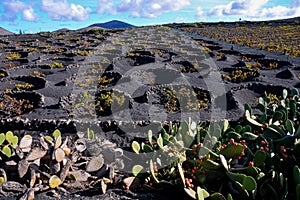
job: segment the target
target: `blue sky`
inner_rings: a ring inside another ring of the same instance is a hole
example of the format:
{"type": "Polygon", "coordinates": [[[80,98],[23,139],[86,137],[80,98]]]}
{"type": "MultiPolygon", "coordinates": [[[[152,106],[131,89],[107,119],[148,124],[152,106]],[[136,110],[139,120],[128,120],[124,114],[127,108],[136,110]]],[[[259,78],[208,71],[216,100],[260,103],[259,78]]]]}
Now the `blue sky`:
{"type": "Polygon", "coordinates": [[[4,28],[10,31],[18,33],[20,29],[27,33],[35,33],[41,31],[52,31],[63,28],[76,29],[88,26],[94,23],[99,23],[117,19],[136,25],[145,25],[160,24],[178,22],[188,22],[203,21],[207,22],[214,21],[236,21],[240,18],[244,20],[260,20],[286,18],[300,16],[300,0],[204,0],[117,0],[113,1],[109,0],[1,0],[0,5],[0,18],[1,22],[0,27],[4,28]]]}

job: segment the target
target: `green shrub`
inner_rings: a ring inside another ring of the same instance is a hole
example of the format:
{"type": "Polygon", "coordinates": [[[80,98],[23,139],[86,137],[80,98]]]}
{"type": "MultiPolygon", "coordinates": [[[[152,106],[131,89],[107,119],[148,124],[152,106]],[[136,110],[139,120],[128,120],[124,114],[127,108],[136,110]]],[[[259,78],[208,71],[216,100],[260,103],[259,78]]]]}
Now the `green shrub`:
{"type": "Polygon", "coordinates": [[[54,62],[49,65],[51,68],[63,68],[64,67],[62,63],[54,62]]]}
{"type": "Polygon", "coordinates": [[[168,189],[185,191],[188,195],[195,199],[203,199],[203,194],[207,197],[222,199],[229,197],[235,199],[284,199],[288,198],[295,199],[300,193],[300,171],[297,165],[300,160],[300,100],[298,91],[294,89],[284,90],[280,101],[271,101],[270,95],[259,98],[259,104],[255,107],[262,112],[254,117],[250,105],[245,104],[245,114],[240,124],[230,127],[229,122],[225,120],[222,125],[218,123],[211,123],[181,122],[180,127],[177,123],[162,127],[156,137],[149,131],[147,141],[140,144],[136,141],[132,142],[133,153],[149,155],[145,162],[133,167],[132,172],[141,182],[144,188],[151,191],[168,189]],[[296,184],[287,184],[292,182],[296,184]]]}
{"type": "Polygon", "coordinates": [[[100,35],[104,35],[106,33],[105,29],[99,28],[94,28],[92,29],[87,32],[89,34],[100,35]]]}
{"type": "Polygon", "coordinates": [[[75,52],[77,55],[84,56],[88,56],[92,54],[92,51],[90,50],[78,50],[75,52]]]}
{"type": "Polygon", "coordinates": [[[6,55],[6,59],[10,60],[14,60],[22,58],[21,57],[21,55],[17,53],[14,53],[6,55]]]}

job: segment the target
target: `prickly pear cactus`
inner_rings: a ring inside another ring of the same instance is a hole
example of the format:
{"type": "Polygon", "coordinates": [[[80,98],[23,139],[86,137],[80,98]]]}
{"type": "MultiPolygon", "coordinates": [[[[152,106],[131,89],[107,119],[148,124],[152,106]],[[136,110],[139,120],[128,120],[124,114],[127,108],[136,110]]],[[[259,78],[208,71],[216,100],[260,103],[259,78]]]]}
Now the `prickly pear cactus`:
{"type": "MultiPolygon", "coordinates": [[[[134,152],[151,152],[163,149],[171,155],[181,157],[182,159],[173,160],[176,164],[171,164],[164,168],[158,169],[152,166],[159,166],[154,159],[148,170],[144,168],[143,178],[145,179],[144,183],[148,189],[152,189],[159,190],[159,186],[167,187],[168,186],[183,188],[186,194],[195,199],[201,199],[208,197],[211,199],[225,199],[225,195],[230,199],[261,199],[271,197],[283,199],[287,198],[290,190],[288,186],[288,177],[292,177],[296,180],[298,176],[299,169],[294,167],[294,157],[300,162],[300,153],[299,102],[298,92],[294,89],[283,91],[282,99],[275,101],[271,100],[272,96],[260,97],[257,108],[261,113],[255,115],[253,110],[249,105],[245,105],[245,115],[241,123],[233,127],[230,127],[230,122],[225,120],[222,126],[218,123],[186,122],[179,128],[173,124],[165,127],[158,133],[149,132],[148,137],[149,141],[141,144],[139,149],[138,144],[134,143],[132,145],[134,152]],[[201,188],[206,188],[204,195],[201,188]],[[215,193],[217,187],[220,193],[215,193]],[[203,140],[208,138],[212,141],[203,140]]],[[[296,198],[300,194],[299,185],[296,181],[294,189],[290,192],[290,196],[296,198]]],[[[132,173],[137,177],[141,177],[141,166],[135,166],[132,173]]]]}

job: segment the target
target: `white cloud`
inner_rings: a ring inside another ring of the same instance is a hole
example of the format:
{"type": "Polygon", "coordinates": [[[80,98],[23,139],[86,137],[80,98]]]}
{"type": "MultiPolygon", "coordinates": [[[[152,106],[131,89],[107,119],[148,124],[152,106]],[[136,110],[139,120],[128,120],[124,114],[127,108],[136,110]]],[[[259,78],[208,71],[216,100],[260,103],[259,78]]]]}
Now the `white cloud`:
{"type": "Polygon", "coordinates": [[[131,16],[136,17],[156,18],[165,12],[170,12],[177,11],[189,5],[190,5],[190,0],[143,0],[145,1],[139,0],[122,0],[117,6],[117,12],[126,12],[130,13],[131,16]]]}
{"type": "Polygon", "coordinates": [[[232,1],[224,5],[220,5],[216,6],[209,10],[210,11],[205,14],[199,6],[196,11],[196,18],[200,19],[198,18],[205,16],[216,16],[222,18],[228,16],[236,16],[251,19],[276,19],[290,17],[295,17],[300,15],[300,0],[291,0],[289,7],[283,6],[277,6],[269,8],[264,8],[270,0],[259,0],[261,1],[253,0],[235,0],[237,1],[232,1]]]}
{"type": "Polygon", "coordinates": [[[261,14],[260,12],[260,17],[264,19],[279,19],[286,18],[299,17],[300,15],[300,4],[298,7],[290,8],[292,7],[277,6],[275,7],[262,9],[261,14]]]}
{"type": "Polygon", "coordinates": [[[102,14],[106,12],[110,14],[116,14],[116,11],[114,6],[114,2],[110,0],[98,0],[98,6],[97,13],[98,13],[102,14]]]}
{"type": "Polygon", "coordinates": [[[152,3],[154,4],[151,4],[150,9],[154,11],[157,10],[161,9],[161,5],[156,3],[152,3]]]}
{"type": "Polygon", "coordinates": [[[24,3],[18,0],[13,0],[11,1],[4,1],[3,4],[4,10],[7,11],[15,13],[17,13],[24,9],[27,6],[24,3]]]}
{"type": "Polygon", "coordinates": [[[92,10],[89,8],[85,8],[81,5],[75,4],[69,4],[67,0],[42,0],[42,10],[47,13],[50,18],[54,20],[70,20],[81,21],[85,20],[89,18],[89,14],[92,10]]]}
{"type": "Polygon", "coordinates": [[[275,6],[277,7],[267,8],[262,9],[260,14],[262,17],[269,18],[273,18],[273,19],[277,18],[281,18],[283,16],[288,16],[292,15],[293,10],[289,8],[284,6],[275,6]]]}
{"type": "Polygon", "coordinates": [[[253,0],[238,0],[236,1],[232,1],[229,3],[225,5],[220,5],[213,8],[209,11],[208,15],[219,16],[219,17],[223,16],[234,15],[246,15],[255,16],[260,9],[269,2],[267,1],[269,0],[259,0],[261,1],[253,0]]]}
{"type": "Polygon", "coordinates": [[[14,0],[10,1],[7,0],[2,3],[4,10],[4,14],[1,15],[1,19],[5,21],[10,21],[10,24],[19,24],[14,21],[17,19],[17,15],[20,13],[22,13],[22,19],[26,21],[38,21],[38,16],[34,13],[34,9],[30,6],[29,6],[22,2],[18,0],[14,0]]]}
{"type": "Polygon", "coordinates": [[[26,8],[26,5],[22,2],[18,0],[7,0],[2,3],[4,10],[4,14],[1,15],[2,20],[10,21],[14,21],[17,17],[17,14],[26,8]]]}
{"type": "Polygon", "coordinates": [[[300,6],[300,0],[291,0],[291,8],[299,8],[300,6]]]}
{"type": "Polygon", "coordinates": [[[27,21],[38,21],[38,16],[34,13],[34,9],[31,7],[28,8],[23,10],[23,19],[27,21]]]}
{"type": "Polygon", "coordinates": [[[197,7],[196,11],[195,18],[199,20],[202,19],[206,18],[205,17],[205,14],[202,8],[201,7],[197,7]]]}

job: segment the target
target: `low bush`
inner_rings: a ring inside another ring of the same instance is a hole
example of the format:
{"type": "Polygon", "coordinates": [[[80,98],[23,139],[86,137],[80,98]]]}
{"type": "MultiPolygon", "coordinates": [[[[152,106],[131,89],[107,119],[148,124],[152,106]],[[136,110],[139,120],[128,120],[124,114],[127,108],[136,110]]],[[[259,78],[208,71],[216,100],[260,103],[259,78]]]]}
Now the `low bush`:
{"type": "Polygon", "coordinates": [[[87,32],[89,34],[100,35],[104,35],[106,33],[105,29],[99,28],[94,28],[92,29],[87,32]]]}

